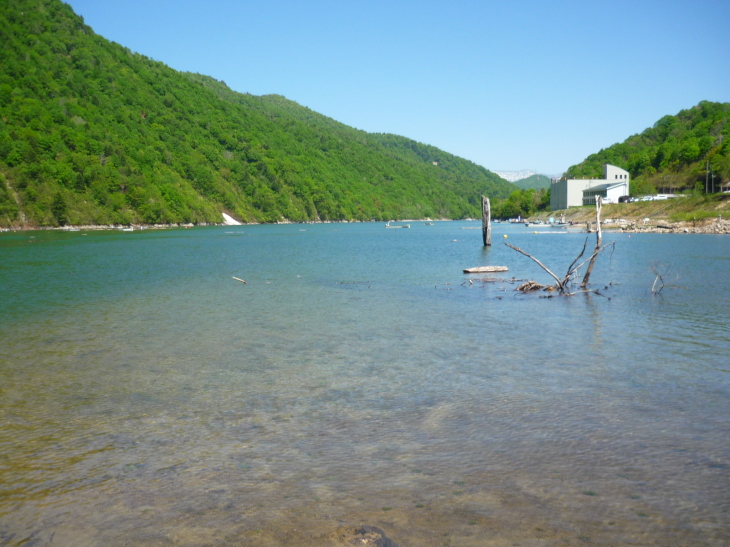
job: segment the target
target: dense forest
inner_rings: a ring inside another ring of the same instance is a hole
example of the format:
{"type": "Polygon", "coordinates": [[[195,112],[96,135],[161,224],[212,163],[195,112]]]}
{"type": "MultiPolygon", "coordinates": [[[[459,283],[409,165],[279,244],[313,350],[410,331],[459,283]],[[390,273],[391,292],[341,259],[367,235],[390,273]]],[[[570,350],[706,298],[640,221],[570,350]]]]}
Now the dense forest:
{"type": "Polygon", "coordinates": [[[480,195],[504,200],[517,188],[481,166],[429,146],[395,135],[366,133],[346,126],[277,95],[255,96],[234,92],[223,83],[199,74],[181,73],[95,34],[71,8],[59,0],[4,0],[0,6],[0,225],[53,226],[74,224],[189,223],[220,222],[222,210],[245,222],[419,218],[461,218],[480,215],[480,195]]]}
{"type": "Polygon", "coordinates": [[[519,189],[512,192],[507,199],[501,200],[496,200],[492,210],[495,218],[502,219],[518,218],[519,217],[526,218],[536,213],[548,210],[550,209],[550,178],[544,175],[535,174],[529,177],[515,181],[514,183],[519,189]]]}
{"type": "Polygon", "coordinates": [[[570,167],[566,173],[569,178],[580,178],[585,177],[598,178],[602,177],[602,164],[608,163],[624,168],[630,172],[631,195],[685,191],[706,192],[717,192],[730,177],[730,104],[703,101],[694,107],[680,112],[676,116],[666,115],[640,134],[629,137],[626,141],[614,145],[588,157],[580,164],[570,167]]]}
{"type": "Polygon", "coordinates": [[[497,200],[492,208],[493,216],[498,219],[525,218],[542,211],[546,211],[550,209],[550,189],[544,189],[526,188],[513,191],[508,198],[504,200],[497,200]]]}

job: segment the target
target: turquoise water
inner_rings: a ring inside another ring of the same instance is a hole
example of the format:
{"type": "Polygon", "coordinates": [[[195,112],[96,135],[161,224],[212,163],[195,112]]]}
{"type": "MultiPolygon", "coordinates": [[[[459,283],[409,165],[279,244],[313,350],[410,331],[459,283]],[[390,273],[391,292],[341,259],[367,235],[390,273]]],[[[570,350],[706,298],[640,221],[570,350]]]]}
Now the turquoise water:
{"type": "Polygon", "coordinates": [[[551,281],[536,264],[501,244],[505,240],[530,252],[560,275],[580,250],[586,235],[558,229],[495,225],[492,248],[482,249],[478,222],[437,222],[433,227],[414,222],[410,230],[386,230],[381,223],[221,227],[133,232],[29,232],[0,235],[0,545],[143,545],[172,544],[329,545],[342,525],[379,525],[398,545],[606,544],[724,545],[730,542],[730,337],[727,288],[730,277],[730,238],[710,235],[604,234],[616,249],[601,256],[591,278],[602,293],[556,298],[514,294],[512,278],[551,281]],[[488,282],[460,271],[478,265],[508,265],[510,270],[488,282]],[[659,296],[651,295],[653,260],[669,267],[668,285],[659,296]]]}

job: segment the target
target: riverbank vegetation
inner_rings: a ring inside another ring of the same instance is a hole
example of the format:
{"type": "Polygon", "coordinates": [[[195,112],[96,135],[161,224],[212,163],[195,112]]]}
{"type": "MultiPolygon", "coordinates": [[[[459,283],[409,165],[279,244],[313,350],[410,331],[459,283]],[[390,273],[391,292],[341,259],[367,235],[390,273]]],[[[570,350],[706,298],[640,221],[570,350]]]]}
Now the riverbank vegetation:
{"type": "Polygon", "coordinates": [[[549,211],[550,205],[550,193],[549,189],[538,189],[531,188],[527,189],[523,189],[512,192],[506,200],[496,200],[493,210],[492,216],[497,219],[526,218],[542,212],[549,211]]]}
{"type": "Polygon", "coordinates": [[[224,83],[203,75],[182,73],[95,34],[71,8],[59,0],[8,0],[0,4],[0,226],[55,226],[67,224],[196,223],[221,221],[221,210],[244,222],[421,218],[459,218],[480,216],[480,195],[506,199],[516,187],[480,166],[436,148],[396,135],[366,133],[342,124],[277,95],[258,96],[232,91],[224,83]]]}

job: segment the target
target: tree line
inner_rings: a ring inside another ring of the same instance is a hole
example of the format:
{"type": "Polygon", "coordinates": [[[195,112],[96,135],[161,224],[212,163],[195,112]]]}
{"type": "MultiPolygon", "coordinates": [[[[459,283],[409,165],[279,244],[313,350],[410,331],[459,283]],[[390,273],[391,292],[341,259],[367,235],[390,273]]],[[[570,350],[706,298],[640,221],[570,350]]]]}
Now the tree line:
{"type": "Polygon", "coordinates": [[[501,200],[497,199],[492,207],[492,216],[497,219],[526,218],[536,213],[550,210],[550,189],[534,189],[530,188],[517,190],[511,193],[508,198],[501,200]]]}

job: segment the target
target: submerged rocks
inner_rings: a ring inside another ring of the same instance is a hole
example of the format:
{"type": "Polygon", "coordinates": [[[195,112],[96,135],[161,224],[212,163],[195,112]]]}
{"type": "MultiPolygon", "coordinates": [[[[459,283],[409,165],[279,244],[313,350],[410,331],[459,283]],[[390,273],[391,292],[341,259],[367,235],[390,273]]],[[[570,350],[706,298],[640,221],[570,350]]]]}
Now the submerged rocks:
{"type": "Polygon", "coordinates": [[[341,528],[338,539],[341,545],[352,545],[372,547],[398,547],[398,545],[386,536],[384,531],[374,526],[366,525],[360,526],[349,526],[341,528]]]}

